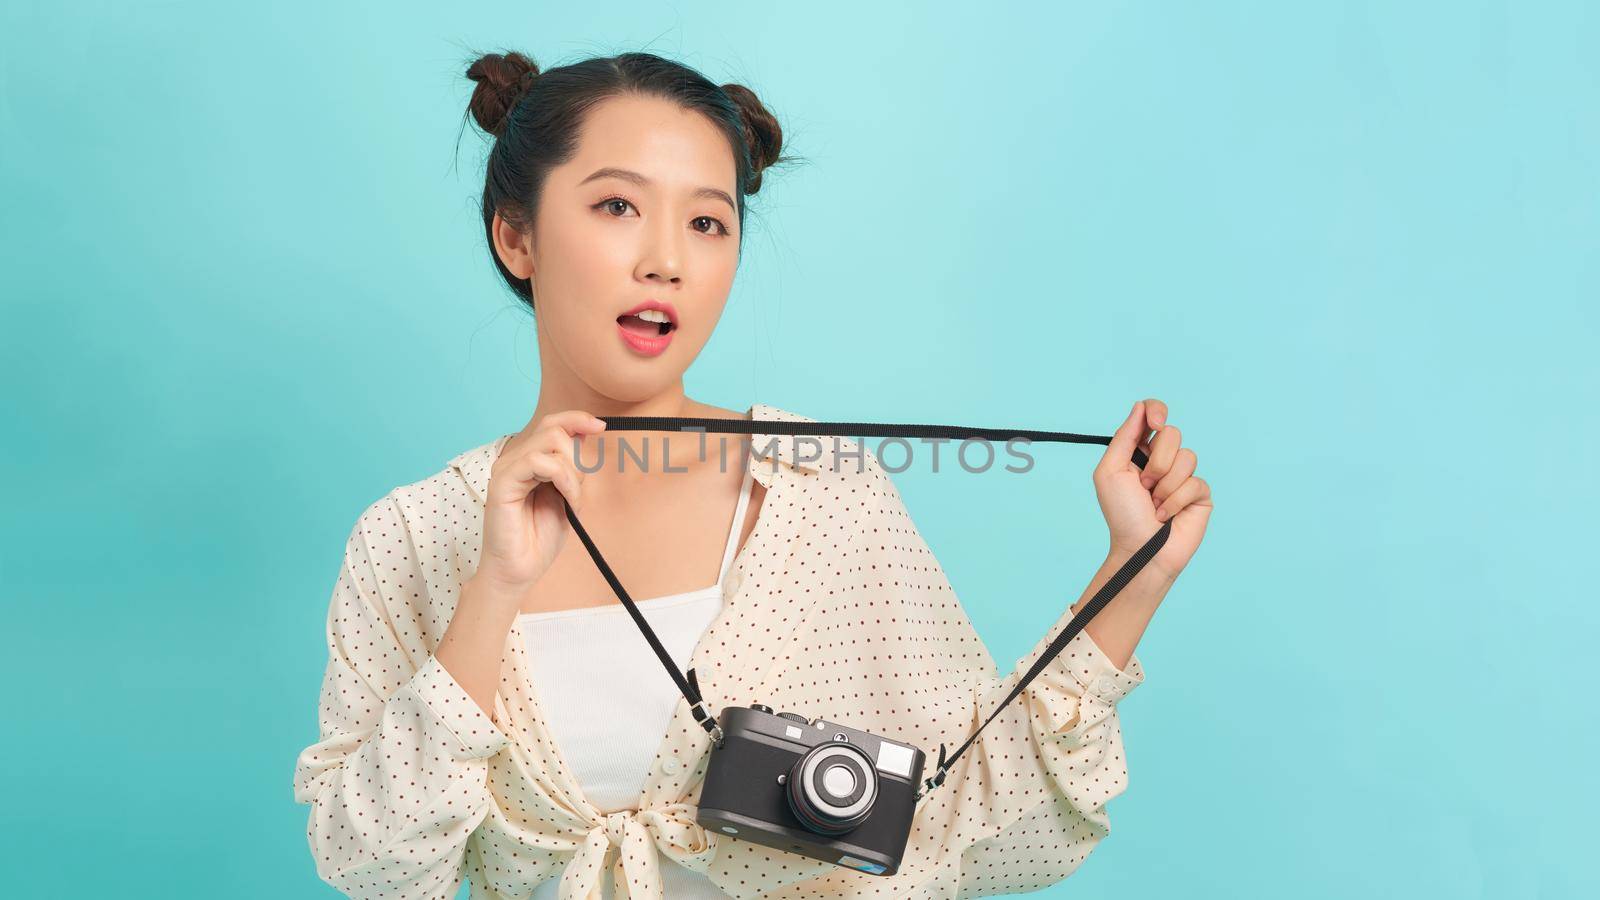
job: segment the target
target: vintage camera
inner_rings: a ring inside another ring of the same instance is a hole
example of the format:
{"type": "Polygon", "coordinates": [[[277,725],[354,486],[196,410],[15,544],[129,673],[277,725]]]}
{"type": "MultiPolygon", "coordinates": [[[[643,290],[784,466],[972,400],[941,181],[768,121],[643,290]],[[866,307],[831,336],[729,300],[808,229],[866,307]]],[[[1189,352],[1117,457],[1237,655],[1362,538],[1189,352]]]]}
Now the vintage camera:
{"type": "Polygon", "coordinates": [[[910,832],[925,755],[919,748],[817,718],[809,720],[794,712],[774,712],[763,704],[725,707],[718,721],[725,739],[712,750],[699,801],[697,822],[713,832],[880,875],[896,873],[910,832]]]}

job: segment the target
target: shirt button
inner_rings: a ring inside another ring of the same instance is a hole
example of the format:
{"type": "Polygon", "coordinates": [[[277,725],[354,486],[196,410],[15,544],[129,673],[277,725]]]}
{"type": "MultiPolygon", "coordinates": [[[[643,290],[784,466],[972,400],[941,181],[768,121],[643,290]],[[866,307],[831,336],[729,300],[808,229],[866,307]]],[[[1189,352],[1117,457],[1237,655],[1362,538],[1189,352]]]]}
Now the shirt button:
{"type": "Polygon", "coordinates": [[[661,766],[662,771],[668,775],[676,775],[681,769],[681,762],[674,756],[669,756],[662,761],[661,766]]]}
{"type": "Polygon", "coordinates": [[[1101,694],[1110,694],[1114,692],[1115,688],[1115,684],[1113,680],[1110,676],[1100,676],[1095,680],[1094,685],[1095,690],[1101,694]]]}

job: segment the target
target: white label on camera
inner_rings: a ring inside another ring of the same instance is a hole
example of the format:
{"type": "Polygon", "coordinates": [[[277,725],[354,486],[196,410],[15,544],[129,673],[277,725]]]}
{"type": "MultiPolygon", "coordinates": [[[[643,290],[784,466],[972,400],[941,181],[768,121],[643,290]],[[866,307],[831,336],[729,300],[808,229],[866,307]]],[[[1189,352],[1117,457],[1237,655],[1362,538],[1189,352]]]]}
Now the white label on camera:
{"type": "Polygon", "coordinates": [[[880,745],[877,761],[877,767],[881,770],[907,778],[911,777],[911,772],[914,759],[914,753],[912,748],[883,741],[880,745]]]}
{"type": "Polygon", "coordinates": [[[803,733],[801,727],[790,725],[785,727],[786,737],[797,739],[801,738],[803,733]]]}
{"type": "Polygon", "coordinates": [[[839,859],[838,864],[875,874],[883,873],[886,869],[883,865],[866,861],[848,855],[844,855],[839,859]]]}

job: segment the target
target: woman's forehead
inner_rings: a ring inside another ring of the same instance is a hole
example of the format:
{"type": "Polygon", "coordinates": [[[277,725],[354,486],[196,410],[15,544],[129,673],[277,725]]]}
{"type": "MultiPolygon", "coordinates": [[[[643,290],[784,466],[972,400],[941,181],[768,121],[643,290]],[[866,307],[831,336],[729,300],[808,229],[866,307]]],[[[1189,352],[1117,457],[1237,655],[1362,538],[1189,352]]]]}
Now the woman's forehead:
{"type": "Polygon", "coordinates": [[[731,192],[736,178],[733,150],[724,134],[703,115],[658,98],[611,98],[591,110],[582,127],[575,156],[562,167],[566,182],[575,187],[600,170],[616,170],[638,176],[635,180],[640,189],[689,193],[705,187],[731,192]]]}

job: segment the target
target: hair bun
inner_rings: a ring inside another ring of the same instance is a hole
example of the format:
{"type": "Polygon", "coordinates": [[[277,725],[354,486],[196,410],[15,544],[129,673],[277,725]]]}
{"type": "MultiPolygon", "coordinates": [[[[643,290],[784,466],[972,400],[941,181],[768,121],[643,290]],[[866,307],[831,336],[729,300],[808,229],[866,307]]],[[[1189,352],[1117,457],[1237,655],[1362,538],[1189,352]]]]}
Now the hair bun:
{"type": "Polygon", "coordinates": [[[739,109],[743,123],[745,140],[750,154],[750,183],[744,188],[747,194],[756,194],[761,186],[763,170],[779,161],[783,142],[782,130],[776,118],[765,106],[753,91],[743,85],[731,83],[722,85],[722,89],[739,109]]]}
{"type": "Polygon", "coordinates": [[[469,102],[469,111],[482,130],[498,137],[504,127],[507,117],[539,73],[538,65],[534,60],[518,52],[513,51],[505,54],[493,53],[485,54],[470,65],[466,72],[467,77],[477,83],[469,102]]]}

